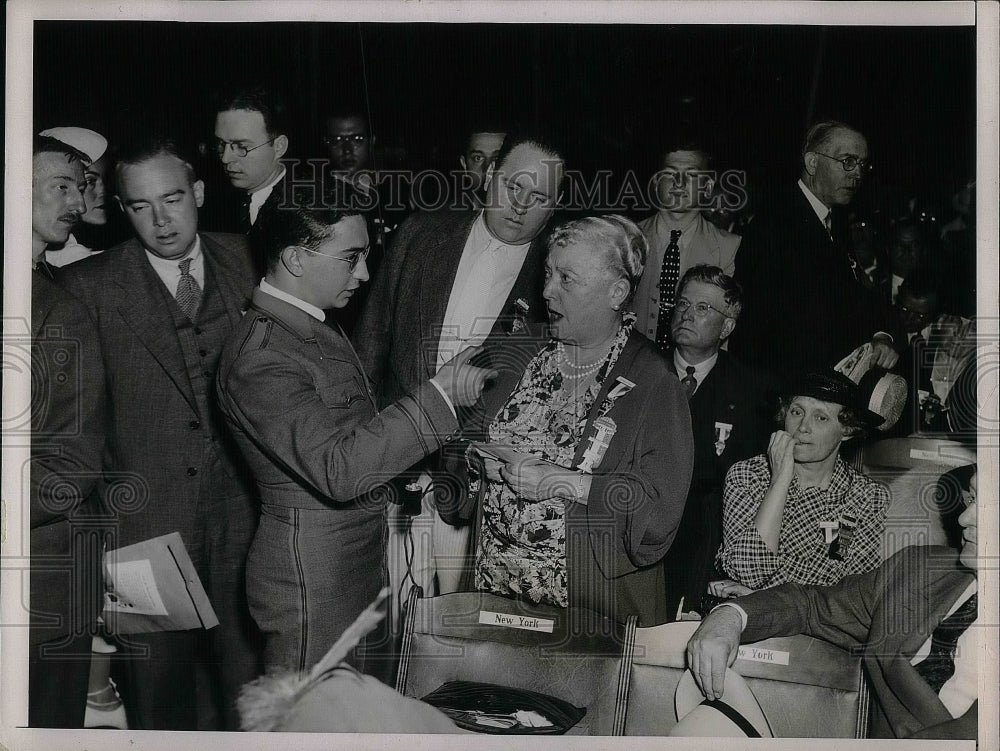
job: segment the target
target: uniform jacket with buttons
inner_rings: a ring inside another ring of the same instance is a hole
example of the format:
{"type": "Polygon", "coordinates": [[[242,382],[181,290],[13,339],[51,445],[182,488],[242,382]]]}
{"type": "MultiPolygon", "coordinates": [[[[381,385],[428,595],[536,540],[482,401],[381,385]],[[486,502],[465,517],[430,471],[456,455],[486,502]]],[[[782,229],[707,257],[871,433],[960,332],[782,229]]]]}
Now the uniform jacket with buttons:
{"type": "Polygon", "coordinates": [[[218,377],[219,403],[255,475],[263,503],[297,508],[324,509],[360,498],[457,436],[458,422],[441,393],[428,380],[380,413],[355,350],[343,334],[301,310],[258,289],[253,290],[252,305],[223,354],[218,377]]]}
{"type": "MultiPolygon", "coordinates": [[[[63,284],[85,304],[96,323],[107,382],[109,417],[104,463],[106,480],[105,499],[118,516],[117,545],[125,545],[178,530],[197,568],[208,560],[204,532],[215,516],[225,514],[233,526],[251,527],[257,512],[252,500],[252,481],[214,403],[214,374],[221,346],[198,349],[205,332],[181,316],[172,295],[152,267],[141,244],[135,239],[63,269],[63,284]]],[[[245,237],[233,235],[200,233],[206,276],[202,311],[210,294],[215,317],[214,337],[217,341],[223,329],[233,330],[240,321],[254,283],[245,237]]]]}

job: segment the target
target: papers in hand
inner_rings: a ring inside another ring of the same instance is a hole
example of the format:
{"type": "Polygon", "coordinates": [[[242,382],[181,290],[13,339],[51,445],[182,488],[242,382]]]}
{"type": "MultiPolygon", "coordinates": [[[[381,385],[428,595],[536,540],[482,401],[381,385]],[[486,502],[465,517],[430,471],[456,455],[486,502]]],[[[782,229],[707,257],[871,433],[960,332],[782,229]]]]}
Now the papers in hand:
{"type": "Polygon", "coordinates": [[[867,343],[854,350],[837,364],[834,369],[838,372],[849,377],[856,383],[860,383],[861,378],[869,371],[874,363],[875,359],[872,345],[867,343]]]}
{"type": "Polygon", "coordinates": [[[528,461],[546,464],[552,467],[565,470],[567,468],[532,454],[518,450],[508,444],[500,443],[477,443],[470,444],[470,449],[474,450],[486,459],[516,466],[519,462],[528,461]]]}
{"type": "Polygon", "coordinates": [[[175,532],[107,552],[104,558],[107,587],[103,617],[112,633],[123,634],[213,628],[219,621],[187,552],[179,533],[175,532]]]}

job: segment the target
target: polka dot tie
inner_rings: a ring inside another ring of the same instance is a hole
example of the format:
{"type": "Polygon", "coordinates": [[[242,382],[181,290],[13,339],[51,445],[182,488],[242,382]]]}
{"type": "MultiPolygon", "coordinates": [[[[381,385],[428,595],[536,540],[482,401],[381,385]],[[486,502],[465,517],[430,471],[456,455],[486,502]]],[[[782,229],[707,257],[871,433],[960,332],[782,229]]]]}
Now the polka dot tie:
{"type": "Polygon", "coordinates": [[[670,319],[674,303],[674,299],[679,278],[680,264],[680,252],[678,241],[681,235],[681,230],[671,230],[670,239],[665,251],[659,279],[659,308],[656,339],[657,346],[662,350],[666,349],[670,343],[670,319]]]}

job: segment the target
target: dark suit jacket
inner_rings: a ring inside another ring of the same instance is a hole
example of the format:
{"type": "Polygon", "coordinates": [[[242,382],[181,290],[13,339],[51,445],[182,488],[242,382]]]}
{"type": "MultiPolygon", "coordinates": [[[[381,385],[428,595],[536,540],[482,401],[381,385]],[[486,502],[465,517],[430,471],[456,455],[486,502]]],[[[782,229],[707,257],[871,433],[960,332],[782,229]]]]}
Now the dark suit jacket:
{"type": "MultiPolygon", "coordinates": [[[[670,616],[674,617],[681,595],[685,598],[684,611],[696,609],[713,576],[715,555],[722,540],[722,488],[726,472],[736,462],[763,452],[766,448],[778,403],[769,382],[759,374],[743,365],[726,351],[720,351],[717,362],[689,401],[695,450],[694,471],[684,515],[675,541],[665,560],[667,580],[667,605],[670,616]],[[720,454],[716,445],[721,434],[717,424],[729,425],[730,433],[720,454]]],[[[673,370],[673,350],[665,355],[673,370]]]]}
{"type": "Polygon", "coordinates": [[[741,641],[752,642],[771,637],[804,633],[820,638],[846,649],[859,649],[880,711],[873,713],[873,736],[907,738],[918,734],[942,738],[976,739],[978,712],[976,702],[962,718],[953,719],[938,698],[909,662],[975,576],[956,560],[956,551],[950,548],[911,546],[903,549],[870,573],[846,577],[833,587],[787,584],[761,591],[735,601],[749,616],[741,641]]]}
{"type": "Polygon", "coordinates": [[[739,325],[731,338],[730,351],[749,365],[765,368],[787,385],[804,373],[828,369],[880,331],[892,333],[890,312],[871,289],[865,288],[854,276],[846,243],[846,219],[839,207],[833,210],[833,235],[839,242],[833,242],[799,187],[795,185],[768,209],[761,210],[749,226],[740,247],[740,263],[735,276],[743,287],[743,308],[739,325]]]}
{"type": "Polygon", "coordinates": [[[285,181],[290,178],[286,172],[285,178],[276,183],[260,208],[255,221],[247,234],[247,238],[253,263],[255,280],[259,280],[265,275],[267,266],[266,257],[267,250],[264,246],[264,238],[265,226],[273,215],[285,201],[285,181]]]}
{"type": "Polygon", "coordinates": [[[104,529],[110,520],[95,490],[100,473],[107,410],[104,373],[96,330],[86,308],[42,271],[32,273],[31,368],[32,401],[31,426],[32,439],[30,472],[31,614],[30,642],[33,646],[65,636],[86,633],[94,626],[102,601],[101,559],[104,529]]]}
{"type": "MultiPolygon", "coordinates": [[[[151,266],[139,241],[133,240],[64,269],[64,284],[85,303],[97,326],[107,378],[111,414],[104,464],[110,474],[106,493],[113,508],[119,512],[118,546],[179,530],[195,564],[204,576],[208,552],[204,547],[205,502],[232,499],[227,512],[234,517],[256,516],[248,475],[234,445],[223,429],[223,419],[214,407],[214,373],[188,372],[174,321],[164,301],[169,294],[151,266]],[[198,402],[208,397],[210,408],[207,415],[198,402]],[[205,393],[196,394],[191,380],[201,383],[205,393]]],[[[213,275],[233,330],[240,321],[254,280],[243,236],[200,234],[206,267],[213,275]]]]}
{"type": "MultiPolygon", "coordinates": [[[[606,396],[621,375],[637,385],[617,400],[607,414],[618,427],[601,462],[595,467],[587,504],[569,503],[566,512],[569,604],[617,618],[637,614],[643,626],[666,622],[662,561],[675,537],[689,487],[694,454],[687,401],[682,388],[655,347],[643,336],[633,332],[595,401],[572,465],[577,466],[595,433],[593,423],[606,396]]],[[[499,378],[484,394],[463,429],[467,438],[477,441],[487,440],[489,426],[516,387],[529,361],[541,350],[547,340],[541,334],[541,327],[535,327],[527,337],[508,337],[502,334],[490,341],[487,354],[488,363],[499,370],[499,378]]],[[[464,453],[447,449],[445,463],[458,480],[450,503],[438,502],[442,518],[450,522],[472,518],[478,510],[466,490],[464,453]]]]}
{"type": "MultiPolygon", "coordinates": [[[[366,371],[376,386],[380,405],[391,404],[435,373],[440,331],[463,250],[477,211],[442,211],[412,214],[394,234],[387,257],[375,282],[353,336],[355,347],[366,371]]],[[[516,300],[521,297],[530,305],[529,320],[541,320],[545,308],[541,298],[544,244],[540,236],[532,244],[518,277],[494,327],[493,332],[504,329],[511,321],[516,300]]]]}

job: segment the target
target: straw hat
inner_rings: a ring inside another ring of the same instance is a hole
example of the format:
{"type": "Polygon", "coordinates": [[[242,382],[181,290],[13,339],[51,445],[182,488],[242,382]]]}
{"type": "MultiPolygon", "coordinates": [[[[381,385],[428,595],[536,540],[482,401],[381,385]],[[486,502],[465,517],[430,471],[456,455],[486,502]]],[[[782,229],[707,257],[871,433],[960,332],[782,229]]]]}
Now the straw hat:
{"type": "Polygon", "coordinates": [[[674,704],[678,722],[668,735],[684,737],[756,737],[773,738],[773,733],[763,711],[743,677],[727,667],[724,683],[725,689],[722,700],[709,701],[705,698],[696,684],[690,670],[685,671],[675,691],[674,704]]]}

